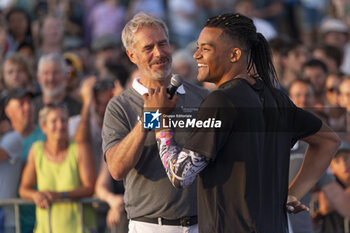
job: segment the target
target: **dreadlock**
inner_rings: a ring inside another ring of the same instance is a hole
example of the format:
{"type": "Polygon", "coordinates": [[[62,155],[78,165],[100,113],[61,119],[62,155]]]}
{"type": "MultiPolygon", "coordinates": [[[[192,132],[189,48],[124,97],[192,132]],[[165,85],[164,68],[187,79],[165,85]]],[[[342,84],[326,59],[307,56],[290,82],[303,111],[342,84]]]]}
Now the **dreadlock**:
{"type": "Polygon", "coordinates": [[[247,70],[250,74],[252,70],[260,76],[260,77],[268,87],[272,87],[276,86],[278,82],[276,72],[272,63],[271,52],[268,43],[264,37],[261,33],[257,33],[256,28],[252,20],[246,16],[239,14],[228,13],[220,15],[208,19],[204,27],[212,27],[219,28],[223,30],[223,35],[227,35],[232,39],[239,42],[248,52],[248,63],[247,70]]]}

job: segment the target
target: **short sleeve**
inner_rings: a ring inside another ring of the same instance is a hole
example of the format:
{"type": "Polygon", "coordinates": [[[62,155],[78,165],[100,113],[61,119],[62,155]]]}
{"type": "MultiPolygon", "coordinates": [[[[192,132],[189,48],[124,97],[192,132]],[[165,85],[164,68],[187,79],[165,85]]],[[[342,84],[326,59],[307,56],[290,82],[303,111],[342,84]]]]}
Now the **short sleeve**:
{"type": "Polygon", "coordinates": [[[311,135],[314,134],[319,131],[322,125],[322,121],[317,117],[311,113],[302,109],[295,107],[292,125],[292,133],[293,131],[292,142],[293,140],[292,146],[297,141],[303,138],[311,135]]]}
{"type": "Polygon", "coordinates": [[[116,98],[113,98],[107,106],[104,118],[102,132],[102,141],[103,139],[102,147],[104,156],[109,148],[117,143],[123,139],[131,130],[127,121],[127,117],[125,116],[125,112],[122,106],[118,102],[116,98]]]}
{"type": "Polygon", "coordinates": [[[21,159],[22,151],[22,138],[20,134],[14,131],[12,131],[7,133],[3,136],[3,137],[1,141],[0,146],[1,147],[7,152],[10,161],[14,161],[18,159],[21,159]]]}
{"type": "Polygon", "coordinates": [[[216,128],[194,128],[188,141],[185,145],[184,148],[191,150],[203,155],[212,160],[214,160],[217,154],[228,139],[232,128],[235,121],[235,109],[230,102],[226,96],[226,94],[221,91],[215,91],[210,94],[201,104],[196,117],[196,121],[210,121],[214,126],[216,122],[221,122],[220,127],[216,128]]]}

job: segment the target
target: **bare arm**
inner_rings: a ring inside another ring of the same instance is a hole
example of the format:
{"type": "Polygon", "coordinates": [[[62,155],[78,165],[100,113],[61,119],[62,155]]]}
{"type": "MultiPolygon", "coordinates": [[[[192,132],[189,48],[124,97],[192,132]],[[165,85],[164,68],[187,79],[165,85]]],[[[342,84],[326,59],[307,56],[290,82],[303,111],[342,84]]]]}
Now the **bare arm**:
{"type": "Polygon", "coordinates": [[[23,198],[33,200],[38,207],[43,208],[48,208],[50,204],[50,201],[48,197],[42,192],[35,190],[34,187],[36,183],[37,178],[36,175],[36,171],[34,157],[34,152],[32,147],[29,153],[27,162],[22,173],[21,183],[20,184],[19,191],[19,195],[23,198]]]}
{"type": "Polygon", "coordinates": [[[95,192],[100,199],[107,202],[110,207],[110,210],[108,211],[107,218],[107,225],[110,227],[115,224],[119,223],[121,214],[124,210],[124,206],[123,195],[121,194],[116,194],[111,191],[111,179],[112,179],[108,171],[108,169],[107,165],[104,160],[103,162],[102,160],[101,165],[100,172],[96,183],[95,192]]]}
{"type": "Polygon", "coordinates": [[[0,147],[0,162],[2,162],[8,159],[9,157],[6,151],[0,147]]]}
{"type": "Polygon", "coordinates": [[[350,219],[350,187],[344,189],[335,181],[323,186],[322,189],[324,195],[329,201],[332,205],[334,209],[340,213],[343,216],[350,219]]]}
{"type": "Polygon", "coordinates": [[[325,125],[323,124],[320,130],[316,133],[303,139],[303,140],[309,144],[309,146],[305,154],[304,160],[302,166],[294,180],[292,182],[289,188],[289,195],[294,197],[299,200],[313,187],[330,164],[332,157],[340,144],[340,141],[337,135],[333,132],[325,125]]]}
{"type": "Polygon", "coordinates": [[[95,181],[95,169],[91,151],[89,145],[86,143],[77,143],[77,154],[78,152],[77,158],[79,174],[81,182],[81,186],[76,188],[73,190],[66,190],[65,192],[43,191],[44,194],[49,198],[50,202],[60,199],[65,198],[73,198],[71,199],[87,197],[92,195],[94,191],[95,181]]]}
{"type": "Polygon", "coordinates": [[[90,137],[90,107],[92,103],[93,95],[93,87],[96,82],[96,78],[94,77],[88,77],[90,78],[86,79],[82,85],[81,89],[81,93],[83,104],[81,112],[81,118],[77,128],[77,130],[74,136],[74,140],[77,142],[84,142],[89,143],[90,137]]]}
{"type": "Polygon", "coordinates": [[[173,138],[173,134],[170,129],[164,130],[166,129],[156,132],[156,136],[159,152],[160,158],[162,162],[169,179],[174,186],[178,188],[184,188],[192,184],[196,177],[209,163],[210,160],[196,152],[186,149],[180,150],[173,138]]]}
{"type": "Polygon", "coordinates": [[[92,195],[94,191],[95,181],[95,169],[91,150],[89,150],[89,148],[86,143],[79,143],[77,144],[78,148],[78,165],[79,173],[81,181],[82,186],[66,193],[69,198],[78,198],[90,196],[92,195]]]}
{"type": "Polygon", "coordinates": [[[118,206],[119,207],[120,202],[123,203],[123,195],[119,194],[116,194],[111,191],[111,178],[109,173],[108,170],[107,164],[103,161],[102,163],[101,161],[101,167],[99,175],[96,184],[95,191],[97,195],[101,200],[106,201],[109,205],[110,207],[114,207],[118,206]]]}
{"type": "Polygon", "coordinates": [[[106,159],[110,173],[114,179],[118,180],[123,179],[132,168],[135,167],[141,156],[147,134],[147,131],[144,130],[141,121],[139,121],[126,137],[116,144],[109,148],[106,152],[106,159]]]}

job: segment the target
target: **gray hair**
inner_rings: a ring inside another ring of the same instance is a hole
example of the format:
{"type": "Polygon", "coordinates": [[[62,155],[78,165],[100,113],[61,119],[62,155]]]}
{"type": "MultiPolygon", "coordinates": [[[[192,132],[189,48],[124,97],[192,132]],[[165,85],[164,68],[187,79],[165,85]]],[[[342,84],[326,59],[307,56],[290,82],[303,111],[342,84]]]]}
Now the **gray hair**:
{"type": "Polygon", "coordinates": [[[163,29],[167,37],[169,38],[169,34],[168,29],[166,25],[162,20],[157,18],[152,15],[143,12],[139,12],[141,13],[136,14],[125,26],[122,32],[122,42],[125,48],[129,49],[133,48],[134,44],[134,35],[138,30],[139,29],[143,27],[158,27],[163,29]]]}
{"type": "Polygon", "coordinates": [[[41,128],[44,124],[45,125],[48,113],[53,110],[62,110],[66,112],[67,116],[69,115],[68,112],[68,110],[66,104],[62,103],[64,104],[50,104],[44,107],[39,111],[38,118],[38,122],[41,128]]]}
{"type": "Polygon", "coordinates": [[[57,53],[50,53],[45,55],[44,55],[40,57],[38,64],[38,73],[39,73],[42,67],[45,63],[53,63],[61,66],[61,68],[63,72],[64,73],[68,72],[68,69],[66,63],[63,58],[61,54],[57,53]]]}

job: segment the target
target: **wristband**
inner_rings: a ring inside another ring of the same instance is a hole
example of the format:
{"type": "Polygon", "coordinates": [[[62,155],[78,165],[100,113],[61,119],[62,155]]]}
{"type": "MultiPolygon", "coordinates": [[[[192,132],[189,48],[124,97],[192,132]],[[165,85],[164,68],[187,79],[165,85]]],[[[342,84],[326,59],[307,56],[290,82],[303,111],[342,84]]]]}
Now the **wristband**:
{"type": "Polygon", "coordinates": [[[68,192],[61,192],[62,197],[63,199],[68,198],[68,192]]]}

